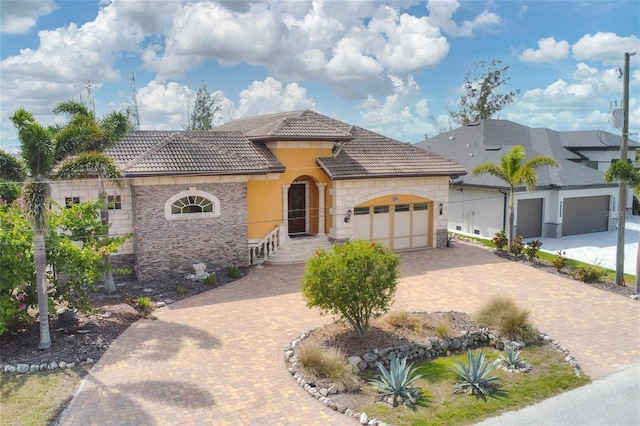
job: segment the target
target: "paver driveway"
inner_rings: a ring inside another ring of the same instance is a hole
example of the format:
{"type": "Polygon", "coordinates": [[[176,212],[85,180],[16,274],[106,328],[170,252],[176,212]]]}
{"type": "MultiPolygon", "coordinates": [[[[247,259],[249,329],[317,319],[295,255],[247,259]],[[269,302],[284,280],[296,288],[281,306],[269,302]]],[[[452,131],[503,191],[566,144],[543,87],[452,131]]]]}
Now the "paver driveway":
{"type": "MultiPolygon", "coordinates": [[[[355,422],[322,406],[297,386],[285,368],[282,347],[311,327],[331,320],[305,308],[299,289],[303,265],[292,266],[271,266],[253,272],[241,280],[156,311],[158,320],[141,320],[127,330],[94,367],[70,405],[63,419],[63,425],[189,424],[351,424],[355,422]]],[[[638,361],[640,353],[640,311],[638,302],[605,292],[498,257],[483,249],[459,243],[454,248],[402,253],[402,276],[394,307],[398,309],[474,311],[484,300],[495,294],[512,295],[531,311],[536,326],[562,342],[572,351],[586,373],[595,378],[606,376],[638,361]]]]}

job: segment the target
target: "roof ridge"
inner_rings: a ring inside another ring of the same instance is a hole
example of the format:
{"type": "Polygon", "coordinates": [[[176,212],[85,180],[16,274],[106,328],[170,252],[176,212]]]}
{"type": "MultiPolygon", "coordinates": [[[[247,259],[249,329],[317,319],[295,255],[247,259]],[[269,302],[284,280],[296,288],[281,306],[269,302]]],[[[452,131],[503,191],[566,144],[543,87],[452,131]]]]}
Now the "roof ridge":
{"type": "Polygon", "coordinates": [[[137,165],[152,154],[158,151],[169,143],[175,140],[181,132],[173,132],[162,141],[158,143],[141,154],[126,164],[125,165],[125,169],[131,168],[137,165]]]}

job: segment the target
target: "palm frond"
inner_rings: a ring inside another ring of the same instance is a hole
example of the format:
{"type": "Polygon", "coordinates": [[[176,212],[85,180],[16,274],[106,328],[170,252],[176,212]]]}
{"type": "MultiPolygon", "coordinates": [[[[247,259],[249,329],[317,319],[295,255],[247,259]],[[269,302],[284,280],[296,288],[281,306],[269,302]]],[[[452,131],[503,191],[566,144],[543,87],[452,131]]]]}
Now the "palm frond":
{"type": "Polygon", "coordinates": [[[62,163],[53,177],[56,179],[70,180],[98,176],[105,179],[110,179],[119,186],[121,185],[120,180],[122,176],[114,161],[109,157],[102,153],[96,152],[88,152],[69,159],[62,163]]]}
{"type": "Polygon", "coordinates": [[[106,131],[110,142],[114,142],[121,139],[132,127],[129,117],[125,114],[121,112],[112,112],[101,120],[99,122],[100,127],[106,131]]]}
{"type": "Polygon", "coordinates": [[[35,233],[40,234],[45,234],[48,225],[47,216],[47,201],[50,196],[50,185],[43,177],[37,176],[26,184],[24,188],[23,197],[25,202],[24,207],[24,213],[28,218],[35,233]]]}
{"type": "Polygon", "coordinates": [[[18,109],[10,119],[18,130],[18,136],[21,143],[21,154],[32,176],[45,175],[48,173],[53,165],[53,156],[54,142],[51,134],[47,129],[36,122],[32,114],[23,109],[18,109]]]}
{"type": "Polygon", "coordinates": [[[24,164],[12,155],[0,149],[0,179],[12,182],[22,182],[26,177],[27,173],[24,164]]]}
{"type": "Polygon", "coordinates": [[[94,121],[86,117],[76,117],[69,124],[63,127],[56,134],[56,140],[57,140],[55,157],[56,161],[60,161],[69,156],[77,154],[83,151],[93,151],[95,145],[100,145],[100,141],[107,139],[107,135],[105,131],[98,126],[94,121]]]}
{"type": "Polygon", "coordinates": [[[608,170],[605,171],[605,182],[610,183],[615,181],[619,181],[636,188],[640,185],[640,172],[630,163],[619,161],[615,161],[608,170]]]}
{"type": "Polygon", "coordinates": [[[70,100],[59,103],[53,110],[53,114],[65,114],[69,116],[82,115],[89,117],[93,117],[93,113],[90,112],[87,106],[83,103],[78,101],[73,100],[70,100]]]}

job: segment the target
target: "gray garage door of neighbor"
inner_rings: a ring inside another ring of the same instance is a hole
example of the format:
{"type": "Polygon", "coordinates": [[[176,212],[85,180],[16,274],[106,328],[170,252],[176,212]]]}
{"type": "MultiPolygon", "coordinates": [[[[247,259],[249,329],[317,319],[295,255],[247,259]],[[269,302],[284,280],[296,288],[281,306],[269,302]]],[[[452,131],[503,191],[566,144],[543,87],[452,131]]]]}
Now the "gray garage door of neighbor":
{"type": "Polygon", "coordinates": [[[595,196],[590,197],[564,198],[563,203],[562,234],[564,236],[595,232],[608,231],[608,218],[606,213],[609,209],[610,196],[595,196]]]}
{"type": "Polygon", "coordinates": [[[537,199],[518,200],[518,204],[517,223],[516,234],[525,238],[538,237],[542,236],[543,198],[537,199]]]}

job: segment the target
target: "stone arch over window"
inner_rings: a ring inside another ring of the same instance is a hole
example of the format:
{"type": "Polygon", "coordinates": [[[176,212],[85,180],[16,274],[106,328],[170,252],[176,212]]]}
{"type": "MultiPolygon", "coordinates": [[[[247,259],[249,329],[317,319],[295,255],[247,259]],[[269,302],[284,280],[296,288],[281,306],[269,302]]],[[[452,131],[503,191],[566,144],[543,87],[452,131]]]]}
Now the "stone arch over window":
{"type": "Polygon", "coordinates": [[[193,188],[187,190],[176,194],[167,200],[165,204],[165,217],[167,220],[212,217],[216,217],[220,216],[220,202],[217,197],[209,193],[193,188]]]}

